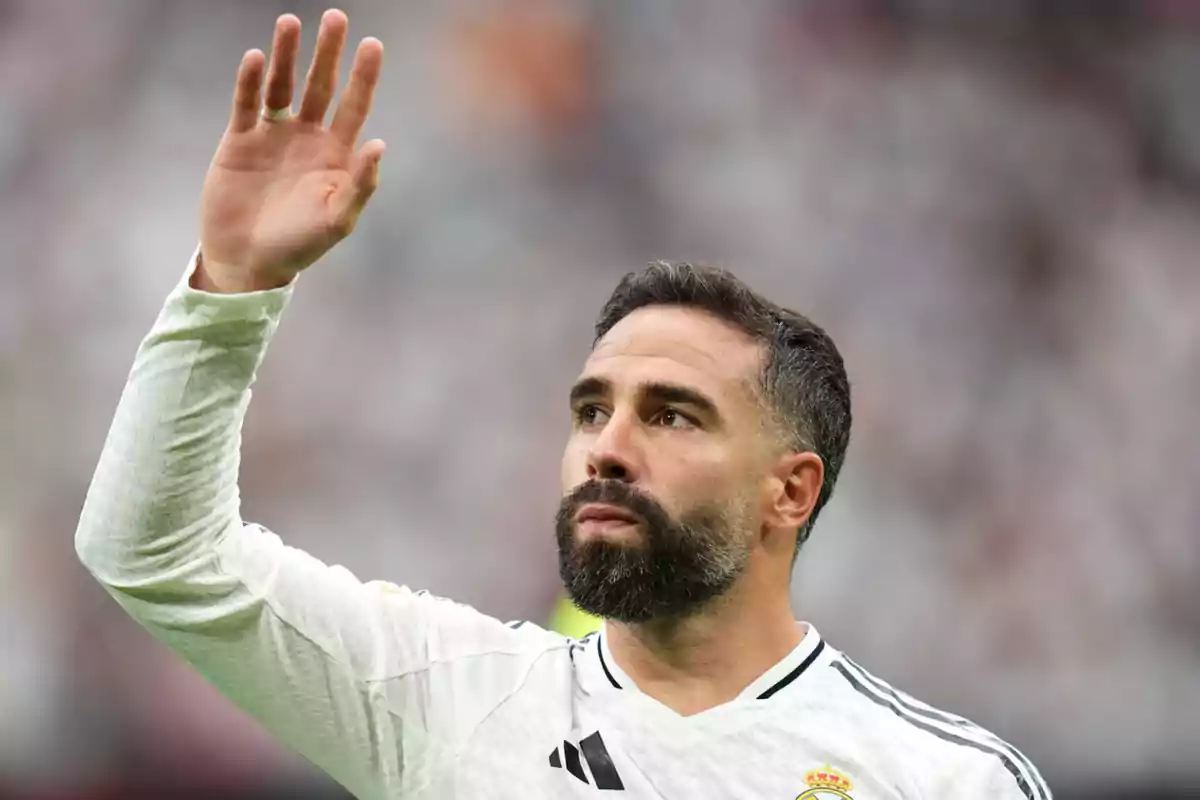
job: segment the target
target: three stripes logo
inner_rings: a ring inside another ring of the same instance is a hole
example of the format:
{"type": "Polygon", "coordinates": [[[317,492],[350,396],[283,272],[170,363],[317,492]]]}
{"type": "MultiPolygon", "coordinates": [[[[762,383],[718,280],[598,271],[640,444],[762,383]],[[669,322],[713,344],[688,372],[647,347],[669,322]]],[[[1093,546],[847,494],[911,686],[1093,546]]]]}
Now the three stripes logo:
{"type": "Polygon", "coordinates": [[[1026,756],[1011,745],[966,719],[936,709],[894,689],[883,681],[873,676],[843,653],[831,665],[861,696],[890,711],[908,723],[947,741],[977,750],[998,759],[1005,770],[1011,774],[1025,800],[1050,800],[1051,794],[1043,778],[1026,756]]]}
{"type": "Polygon", "coordinates": [[[560,748],[554,748],[549,757],[550,767],[558,769],[565,768],[571,775],[586,784],[594,783],[598,790],[624,790],[624,786],[617,772],[601,736],[598,731],[579,741],[579,748],[565,740],[560,748]],[[591,772],[592,780],[589,779],[586,771],[591,772]],[[587,771],[583,768],[587,764],[587,771]]]}

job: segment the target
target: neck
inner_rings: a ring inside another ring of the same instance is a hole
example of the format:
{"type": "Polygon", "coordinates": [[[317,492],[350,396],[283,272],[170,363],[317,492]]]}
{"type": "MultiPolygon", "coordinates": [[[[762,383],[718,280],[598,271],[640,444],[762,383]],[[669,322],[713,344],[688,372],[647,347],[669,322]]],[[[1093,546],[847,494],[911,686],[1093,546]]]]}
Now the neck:
{"type": "Polygon", "coordinates": [[[644,693],[683,715],[692,715],[735,699],[746,687],[781,660],[799,644],[805,632],[792,612],[786,591],[760,592],[736,586],[730,593],[692,616],[631,624],[610,621],[605,628],[608,645],[615,661],[644,693]]]}

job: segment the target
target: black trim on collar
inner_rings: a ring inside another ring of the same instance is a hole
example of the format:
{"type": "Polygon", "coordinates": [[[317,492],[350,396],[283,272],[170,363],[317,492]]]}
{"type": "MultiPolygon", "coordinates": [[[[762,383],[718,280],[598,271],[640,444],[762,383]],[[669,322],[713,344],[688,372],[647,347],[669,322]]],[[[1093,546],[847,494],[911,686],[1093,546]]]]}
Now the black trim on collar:
{"type": "Polygon", "coordinates": [[[817,658],[822,653],[825,646],[825,640],[821,639],[810,655],[797,667],[773,685],[758,696],[757,699],[762,700],[767,699],[797,679],[817,658]]]}
{"type": "Polygon", "coordinates": [[[597,646],[597,651],[602,669],[609,682],[616,688],[623,689],[623,688],[613,676],[606,663],[603,653],[603,640],[598,637],[597,646]]]}

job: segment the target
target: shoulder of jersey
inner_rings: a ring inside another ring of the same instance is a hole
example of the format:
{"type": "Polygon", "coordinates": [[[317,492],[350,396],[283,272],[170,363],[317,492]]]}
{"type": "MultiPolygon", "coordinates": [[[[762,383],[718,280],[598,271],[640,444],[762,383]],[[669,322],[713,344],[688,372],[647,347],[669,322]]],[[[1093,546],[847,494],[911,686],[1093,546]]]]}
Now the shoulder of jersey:
{"type": "Polygon", "coordinates": [[[535,623],[525,620],[512,620],[503,623],[505,627],[522,635],[567,647],[572,643],[577,641],[563,634],[545,628],[535,623]]]}
{"type": "Polygon", "coordinates": [[[479,645],[489,642],[498,645],[506,643],[508,647],[515,643],[523,650],[568,648],[573,640],[556,632],[548,630],[534,623],[522,620],[504,622],[480,611],[466,603],[434,594],[424,589],[414,590],[406,586],[377,581],[370,584],[378,591],[385,595],[401,599],[415,599],[435,610],[436,615],[444,621],[451,621],[464,633],[470,632],[469,638],[479,645]]]}
{"type": "Polygon", "coordinates": [[[881,723],[892,722],[909,731],[915,739],[922,740],[926,748],[936,751],[941,750],[962,761],[980,765],[980,769],[1002,769],[1011,776],[1016,792],[1012,797],[1022,797],[1028,800],[1051,800],[1051,794],[1043,778],[1029,759],[1014,746],[966,718],[935,708],[895,688],[870,673],[843,653],[836,652],[830,663],[831,674],[838,676],[856,701],[872,706],[881,717],[881,723]]]}

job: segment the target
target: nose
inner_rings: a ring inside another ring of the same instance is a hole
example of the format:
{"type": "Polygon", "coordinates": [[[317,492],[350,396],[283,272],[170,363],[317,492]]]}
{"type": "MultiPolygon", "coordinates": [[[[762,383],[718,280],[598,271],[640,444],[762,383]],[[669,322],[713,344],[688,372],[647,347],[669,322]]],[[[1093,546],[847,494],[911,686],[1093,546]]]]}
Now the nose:
{"type": "Polygon", "coordinates": [[[587,468],[587,478],[594,480],[616,480],[628,483],[635,483],[640,475],[638,451],[635,426],[614,415],[605,425],[603,429],[593,441],[588,451],[587,468]]]}

